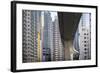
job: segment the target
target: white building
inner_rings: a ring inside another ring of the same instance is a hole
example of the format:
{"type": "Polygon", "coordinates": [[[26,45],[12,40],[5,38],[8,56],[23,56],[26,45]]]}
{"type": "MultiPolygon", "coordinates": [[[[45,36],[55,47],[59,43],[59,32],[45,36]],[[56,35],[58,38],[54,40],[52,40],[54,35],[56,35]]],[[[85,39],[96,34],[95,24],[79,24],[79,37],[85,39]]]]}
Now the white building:
{"type": "Polygon", "coordinates": [[[54,50],[53,54],[54,52],[53,56],[54,54],[54,59],[52,60],[57,61],[63,61],[64,59],[64,49],[61,41],[61,37],[59,28],[58,17],[56,15],[53,25],[53,50],[54,50]]]}
{"type": "Polygon", "coordinates": [[[79,49],[80,53],[79,58],[80,60],[84,60],[91,59],[91,42],[90,44],[91,40],[91,15],[88,13],[83,13],[79,23],[79,27],[77,28],[79,28],[78,33],[79,31],[79,49]]]}

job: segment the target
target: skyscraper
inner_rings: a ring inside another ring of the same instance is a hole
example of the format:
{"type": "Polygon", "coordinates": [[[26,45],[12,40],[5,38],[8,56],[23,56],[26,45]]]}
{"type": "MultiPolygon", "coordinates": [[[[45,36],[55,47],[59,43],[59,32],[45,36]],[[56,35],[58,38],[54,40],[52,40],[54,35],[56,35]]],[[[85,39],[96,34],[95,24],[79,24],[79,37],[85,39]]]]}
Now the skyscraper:
{"type": "Polygon", "coordinates": [[[53,60],[56,61],[60,61],[64,60],[64,49],[61,41],[61,37],[60,33],[58,20],[58,16],[56,16],[54,21],[53,24],[53,56],[54,54],[53,60]]]}
{"type": "Polygon", "coordinates": [[[51,16],[49,11],[44,11],[43,13],[44,17],[43,21],[44,20],[43,36],[42,44],[43,42],[42,46],[43,45],[42,49],[43,47],[43,61],[51,61],[51,55],[52,43],[53,43],[52,40],[52,33],[51,28],[52,30],[51,26],[52,28],[52,21],[51,16]]]}
{"type": "Polygon", "coordinates": [[[22,46],[23,50],[23,62],[33,62],[34,60],[34,49],[33,44],[34,46],[33,42],[34,42],[32,35],[33,35],[32,29],[33,30],[32,20],[31,22],[32,16],[31,18],[32,11],[28,10],[23,10],[23,28],[22,26],[23,30],[22,28],[23,32],[23,36],[22,34],[23,40],[22,38],[23,42],[22,40],[23,44],[22,46]]]}
{"type": "Polygon", "coordinates": [[[34,37],[33,35],[34,39],[34,55],[36,59],[37,57],[36,62],[38,61],[42,61],[42,53],[41,49],[42,51],[41,45],[41,41],[40,43],[41,39],[41,33],[40,35],[41,31],[40,33],[41,29],[41,11],[32,10],[32,22],[33,20],[32,24],[34,25],[34,30],[33,31],[34,33],[34,37]],[[36,55],[37,55],[37,56],[36,57],[36,55]]]}
{"type": "Polygon", "coordinates": [[[90,44],[91,40],[91,14],[87,13],[86,13],[82,14],[82,15],[79,25],[79,44],[80,54],[79,58],[80,60],[84,60],[91,59],[91,42],[90,44]]]}
{"type": "Polygon", "coordinates": [[[23,37],[22,35],[23,39],[23,62],[37,62],[42,60],[42,56],[41,58],[42,54],[41,51],[42,53],[41,49],[42,49],[40,46],[41,43],[40,42],[41,38],[40,37],[41,35],[40,34],[41,28],[40,30],[41,24],[41,11],[38,11],[34,10],[36,11],[32,10],[23,10],[23,37]]]}

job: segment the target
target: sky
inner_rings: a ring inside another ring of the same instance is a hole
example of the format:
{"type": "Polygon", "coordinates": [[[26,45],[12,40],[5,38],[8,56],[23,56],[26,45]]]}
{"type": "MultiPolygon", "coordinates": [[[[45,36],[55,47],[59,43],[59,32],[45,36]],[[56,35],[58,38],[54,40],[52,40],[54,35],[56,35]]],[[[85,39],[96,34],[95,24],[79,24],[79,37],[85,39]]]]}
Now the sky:
{"type": "Polygon", "coordinates": [[[49,12],[51,13],[52,21],[54,21],[55,17],[56,15],[57,17],[57,12],[49,12]]]}

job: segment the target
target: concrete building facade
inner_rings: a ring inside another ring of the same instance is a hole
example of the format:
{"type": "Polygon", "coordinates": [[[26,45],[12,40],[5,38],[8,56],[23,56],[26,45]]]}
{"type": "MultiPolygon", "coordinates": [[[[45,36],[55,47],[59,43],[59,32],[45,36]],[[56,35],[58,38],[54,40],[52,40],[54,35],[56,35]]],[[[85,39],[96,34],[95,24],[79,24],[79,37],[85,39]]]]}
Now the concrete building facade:
{"type": "Polygon", "coordinates": [[[42,60],[42,50],[41,52],[42,48],[39,46],[41,46],[40,43],[41,45],[40,39],[41,41],[40,35],[41,37],[40,33],[41,29],[40,30],[41,24],[41,12],[39,11],[34,10],[36,11],[33,10],[23,10],[23,30],[22,28],[23,32],[23,36],[22,34],[23,40],[22,39],[23,43],[23,48],[22,46],[23,50],[23,62],[38,62],[42,60]]]}
{"type": "Polygon", "coordinates": [[[61,37],[60,33],[58,20],[58,16],[56,16],[54,21],[53,24],[53,56],[54,54],[53,60],[56,61],[60,61],[64,60],[64,49],[61,41],[61,37]]]}
{"type": "Polygon", "coordinates": [[[31,32],[33,27],[31,19],[32,19],[31,16],[32,12],[29,10],[23,10],[23,27],[22,32],[23,30],[23,36],[22,34],[23,38],[22,41],[23,39],[23,44],[22,49],[23,47],[23,62],[33,62],[34,60],[34,49],[33,45],[35,45],[31,42],[34,42],[32,35],[33,35],[33,32],[31,32]]]}
{"type": "Polygon", "coordinates": [[[79,58],[80,60],[84,60],[91,59],[91,14],[87,13],[86,13],[82,14],[82,15],[79,25],[78,29],[79,31],[78,30],[79,34],[79,45],[80,53],[79,58]]]}

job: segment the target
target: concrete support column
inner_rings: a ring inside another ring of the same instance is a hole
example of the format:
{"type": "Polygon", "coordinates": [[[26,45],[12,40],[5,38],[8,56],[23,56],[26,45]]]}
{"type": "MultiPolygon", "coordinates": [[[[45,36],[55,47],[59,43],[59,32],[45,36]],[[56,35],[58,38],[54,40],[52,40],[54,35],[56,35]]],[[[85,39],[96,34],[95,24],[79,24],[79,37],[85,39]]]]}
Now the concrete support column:
{"type": "Polygon", "coordinates": [[[69,41],[64,41],[64,45],[65,53],[65,60],[70,60],[71,59],[70,56],[70,51],[68,43],[69,45],[69,41]]]}
{"type": "Polygon", "coordinates": [[[78,51],[76,51],[73,45],[73,40],[68,40],[64,41],[65,54],[65,60],[73,60],[73,55],[76,53],[78,53],[78,51]]]}

